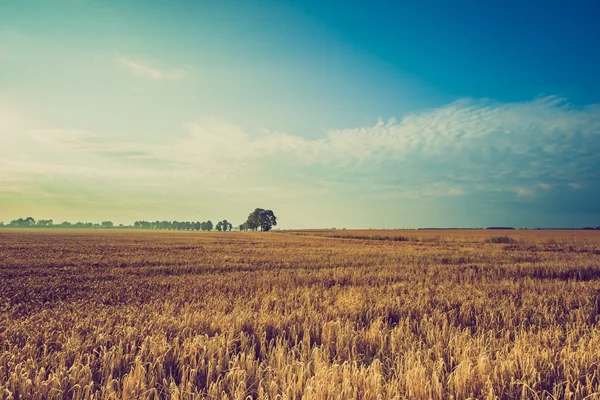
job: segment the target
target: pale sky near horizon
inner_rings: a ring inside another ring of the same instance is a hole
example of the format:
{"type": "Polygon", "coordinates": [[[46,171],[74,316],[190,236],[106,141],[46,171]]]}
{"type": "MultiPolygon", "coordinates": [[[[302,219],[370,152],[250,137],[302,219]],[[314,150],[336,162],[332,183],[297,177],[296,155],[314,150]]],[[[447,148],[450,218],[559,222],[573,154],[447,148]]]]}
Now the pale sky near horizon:
{"type": "Polygon", "coordinates": [[[600,224],[600,29],[595,22],[600,6],[588,1],[518,1],[326,2],[184,1],[0,0],[0,222],[30,216],[39,219],[126,223],[138,220],[222,220],[240,224],[255,207],[273,209],[283,228],[384,228],[513,226],[520,227],[576,227],[600,224]]]}

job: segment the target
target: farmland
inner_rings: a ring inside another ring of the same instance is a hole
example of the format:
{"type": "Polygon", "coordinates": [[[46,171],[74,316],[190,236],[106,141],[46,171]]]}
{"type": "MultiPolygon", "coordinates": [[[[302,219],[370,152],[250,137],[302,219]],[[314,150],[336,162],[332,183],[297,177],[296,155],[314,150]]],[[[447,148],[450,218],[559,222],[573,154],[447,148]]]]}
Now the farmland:
{"type": "Polygon", "coordinates": [[[600,231],[355,231],[229,232],[219,233],[98,230],[12,230],[0,231],[0,397],[46,399],[72,398],[137,399],[246,399],[469,399],[600,399],[600,231]]]}

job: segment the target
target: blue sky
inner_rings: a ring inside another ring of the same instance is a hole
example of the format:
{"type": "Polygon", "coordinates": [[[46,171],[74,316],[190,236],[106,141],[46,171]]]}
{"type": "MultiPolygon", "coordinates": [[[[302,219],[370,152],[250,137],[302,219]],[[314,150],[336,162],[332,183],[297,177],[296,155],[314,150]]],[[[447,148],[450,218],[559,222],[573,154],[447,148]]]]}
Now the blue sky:
{"type": "Polygon", "coordinates": [[[0,161],[0,222],[24,216],[62,220],[106,220],[128,223],[138,219],[217,220],[243,221],[254,207],[272,208],[284,228],[335,227],[409,228],[427,226],[479,227],[483,226],[554,227],[600,225],[600,164],[598,157],[600,145],[600,30],[594,20],[600,9],[594,2],[538,1],[304,2],[112,1],[66,0],[51,1],[5,0],[0,3],[0,161]]]}

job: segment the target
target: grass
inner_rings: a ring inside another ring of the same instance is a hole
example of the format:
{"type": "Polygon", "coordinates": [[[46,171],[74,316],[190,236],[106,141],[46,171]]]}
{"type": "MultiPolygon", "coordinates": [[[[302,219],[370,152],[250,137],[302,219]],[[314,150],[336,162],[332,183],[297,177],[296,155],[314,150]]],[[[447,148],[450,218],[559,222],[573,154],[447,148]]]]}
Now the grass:
{"type": "Polygon", "coordinates": [[[252,398],[269,399],[451,399],[592,399],[600,397],[600,232],[574,232],[519,231],[505,232],[465,231],[315,231],[272,233],[213,233],[130,231],[2,231],[0,236],[0,398],[64,399],[252,398]]]}

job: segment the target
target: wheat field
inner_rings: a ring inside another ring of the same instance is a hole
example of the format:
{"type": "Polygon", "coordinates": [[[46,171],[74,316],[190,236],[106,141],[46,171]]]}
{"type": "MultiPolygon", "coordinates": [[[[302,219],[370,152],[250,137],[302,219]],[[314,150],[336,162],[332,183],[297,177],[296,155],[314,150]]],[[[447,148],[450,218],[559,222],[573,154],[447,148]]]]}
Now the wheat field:
{"type": "Polygon", "coordinates": [[[600,231],[311,231],[256,233],[215,233],[147,231],[19,230],[0,230],[0,392],[3,399],[533,399],[600,399],[600,231]]]}

